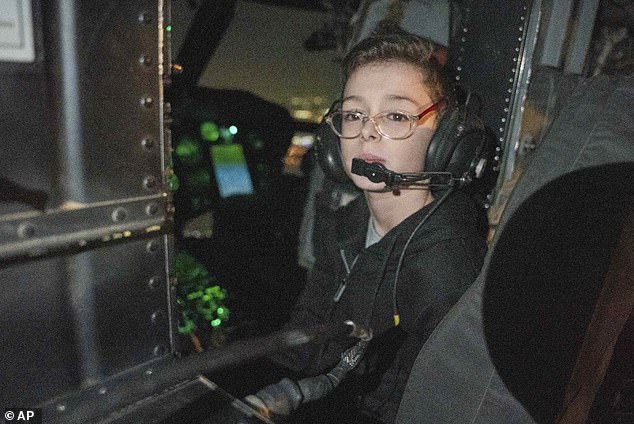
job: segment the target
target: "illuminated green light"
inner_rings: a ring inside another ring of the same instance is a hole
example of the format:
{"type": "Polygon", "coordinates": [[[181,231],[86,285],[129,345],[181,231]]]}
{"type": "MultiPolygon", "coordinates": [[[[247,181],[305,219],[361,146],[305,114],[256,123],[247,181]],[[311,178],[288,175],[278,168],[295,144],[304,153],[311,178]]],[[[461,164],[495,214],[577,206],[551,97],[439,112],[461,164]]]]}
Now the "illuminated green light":
{"type": "Polygon", "coordinates": [[[218,318],[225,321],[228,319],[229,315],[229,311],[228,309],[223,307],[219,307],[216,311],[218,318]]]}
{"type": "Polygon", "coordinates": [[[217,125],[213,122],[209,121],[205,121],[200,124],[200,134],[202,139],[209,141],[214,142],[218,140],[220,136],[220,132],[217,125]]]}
{"type": "Polygon", "coordinates": [[[233,139],[233,135],[231,132],[229,128],[223,127],[219,127],[220,136],[223,140],[225,144],[229,144],[232,143],[233,139]]]}
{"type": "Polygon", "coordinates": [[[223,305],[221,301],[227,294],[226,290],[216,284],[210,285],[216,280],[203,265],[199,263],[190,255],[180,251],[175,262],[175,274],[177,281],[178,294],[175,301],[180,315],[177,324],[178,331],[182,334],[190,334],[195,331],[199,323],[204,323],[207,329],[213,328],[215,332],[224,322],[229,320],[230,309],[223,305]]]}
{"type": "Polygon", "coordinates": [[[168,177],[168,182],[167,180],[168,185],[168,189],[172,192],[173,192],[177,191],[180,186],[180,183],[178,178],[176,174],[173,174],[168,177]]]}
{"type": "Polygon", "coordinates": [[[238,133],[238,129],[235,125],[231,125],[229,128],[229,132],[233,135],[236,135],[238,133]]]}
{"type": "Polygon", "coordinates": [[[202,296],[202,292],[200,291],[196,291],[191,293],[190,292],[187,296],[187,299],[192,300],[198,298],[202,296]]]}
{"type": "Polygon", "coordinates": [[[165,29],[166,31],[167,32],[171,32],[172,30],[172,25],[167,25],[165,29]]]}
{"type": "Polygon", "coordinates": [[[175,155],[184,163],[190,165],[196,164],[198,162],[202,159],[202,155],[198,143],[190,137],[183,137],[180,141],[175,149],[175,155]]]}
{"type": "Polygon", "coordinates": [[[196,326],[194,322],[190,320],[188,320],[183,324],[185,325],[178,325],[178,329],[179,333],[184,334],[189,334],[193,332],[196,328],[196,326]]]}

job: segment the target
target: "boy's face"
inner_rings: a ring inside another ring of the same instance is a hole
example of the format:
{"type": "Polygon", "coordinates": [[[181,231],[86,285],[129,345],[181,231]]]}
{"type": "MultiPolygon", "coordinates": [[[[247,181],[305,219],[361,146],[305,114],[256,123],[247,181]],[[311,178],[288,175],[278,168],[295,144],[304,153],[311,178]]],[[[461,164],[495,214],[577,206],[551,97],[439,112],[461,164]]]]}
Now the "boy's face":
{"type": "MultiPolygon", "coordinates": [[[[432,100],[417,68],[409,64],[388,62],[365,65],[355,70],[349,77],[344,88],[342,107],[344,111],[362,112],[370,117],[382,112],[398,111],[416,115],[432,104],[432,100]]],[[[371,121],[366,122],[359,136],[355,138],[340,140],[341,154],[346,172],[360,189],[370,191],[383,191],[385,183],[374,183],[365,177],[356,175],[351,173],[352,158],[359,158],[369,162],[378,162],[384,165],[387,169],[398,172],[418,172],[422,171],[428,145],[431,139],[436,125],[437,113],[433,112],[422,119],[411,136],[405,139],[393,140],[379,134],[371,121]]]]}

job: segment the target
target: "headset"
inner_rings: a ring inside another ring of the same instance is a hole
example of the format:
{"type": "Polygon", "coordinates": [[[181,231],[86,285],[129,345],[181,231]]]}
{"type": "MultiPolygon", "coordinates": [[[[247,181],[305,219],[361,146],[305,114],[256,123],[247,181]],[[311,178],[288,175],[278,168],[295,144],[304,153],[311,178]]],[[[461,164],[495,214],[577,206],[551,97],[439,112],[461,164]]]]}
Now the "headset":
{"type": "MultiPolygon", "coordinates": [[[[468,92],[465,97],[456,95],[456,99],[463,97],[463,101],[451,100],[440,117],[436,130],[430,141],[422,168],[424,173],[419,172],[404,174],[399,174],[386,170],[396,176],[405,176],[402,183],[396,188],[405,189],[409,186],[420,188],[420,184],[412,184],[413,179],[407,178],[415,176],[431,177],[426,185],[435,195],[451,186],[485,195],[489,193],[495,180],[492,176],[493,172],[494,137],[484,124],[474,104],[478,101],[468,92]],[[443,174],[450,174],[450,178],[442,178],[443,174]]],[[[313,150],[317,161],[327,177],[339,184],[348,185],[353,184],[345,171],[340,154],[340,140],[325,121],[325,116],[316,131],[316,137],[313,150]]],[[[338,107],[338,102],[335,102],[328,112],[338,107]]]]}

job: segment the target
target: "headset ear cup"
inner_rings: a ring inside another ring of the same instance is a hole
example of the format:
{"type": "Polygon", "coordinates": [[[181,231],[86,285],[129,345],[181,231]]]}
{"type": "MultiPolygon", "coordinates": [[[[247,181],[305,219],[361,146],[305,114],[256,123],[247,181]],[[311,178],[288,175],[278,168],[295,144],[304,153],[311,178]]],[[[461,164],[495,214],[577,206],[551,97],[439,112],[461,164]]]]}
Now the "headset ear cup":
{"type": "Polygon", "coordinates": [[[347,185],[353,185],[352,181],[346,174],[340,153],[339,138],[325,121],[322,121],[318,127],[316,132],[316,136],[313,148],[315,158],[327,178],[337,183],[347,185]]]}
{"type": "Polygon", "coordinates": [[[473,181],[482,178],[486,171],[490,170],[489,166],[492,142],[491,136],[478,116],[462,105],[445,112],[441,117],[436,131],[429,145],[426,158],[424,172],[450,172],[454,178],[461,179],[463,184],[460,188],[468,188],[471,192],[473,181]]]}
{"type": "Polygon", "coordinates": [[[441,115],[441,116],[436,129],[427,149],[423,171],[426,172],[444,172],[448,161],[449,154],[453,149],[449,135],[455,119],[455,111],[447,111],[441,115]]]}

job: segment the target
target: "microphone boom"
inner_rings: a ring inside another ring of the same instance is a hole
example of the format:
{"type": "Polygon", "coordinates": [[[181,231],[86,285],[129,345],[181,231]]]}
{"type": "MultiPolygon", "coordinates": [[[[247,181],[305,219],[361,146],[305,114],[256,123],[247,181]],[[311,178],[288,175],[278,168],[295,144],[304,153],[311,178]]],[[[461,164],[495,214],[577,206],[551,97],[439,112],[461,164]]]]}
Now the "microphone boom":
{"type": "Polygon", "coordinates": [[[462,178],[454,178],[450,172],[430,172],[408,173],[398,173],[388,169],[380,163],[371,163],[363,161],[362,159],[354,158],[352,162],[351,172],[357,175],[364,176],[374,183],[384,182],[387,189],[402,188],[409,188],[416,187],[429,189],[434,188],[447,189],[463,182],[462,178]]]}

